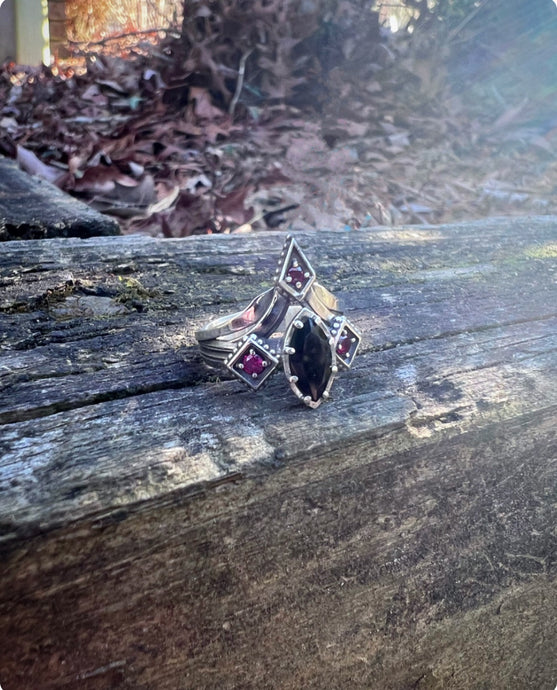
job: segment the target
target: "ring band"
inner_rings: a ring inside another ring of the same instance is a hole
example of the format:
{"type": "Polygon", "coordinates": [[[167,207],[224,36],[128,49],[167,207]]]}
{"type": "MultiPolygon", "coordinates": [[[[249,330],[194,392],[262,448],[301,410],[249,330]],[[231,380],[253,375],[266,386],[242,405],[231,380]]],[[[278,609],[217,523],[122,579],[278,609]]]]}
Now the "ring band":
{"type": "Polygon", "coordinates": [[[223,365],[252,390],[259,390],[281,364],[294,393],[310,407],[316,408],[327,398],[339,365],[350,368],[362,338],[356,329],[341,313],[336,297],[316,281],[316,275],[307,258],[293,237],[289,236],[282,252],[274,287],[258,295],[244,310],[213,320],[195,334],[203,359],[211,366],[223,365]]]}
{"type": "MultiPolygon", "coordinates": [[[[195,337],[200,342],[217,339],[235,339],[242,336],[244,332],[256,327],[256,325],[271,318],[273,309],[280,308],[280,302],[288,298],[272,288],[257,296],[243,311],[216,319],[208,324],[203,328],[196,332],[195,337]]],[[[328,320],[341,314],[338,308],[338,299],[316,281],[310,288],[306,297],[308,304],[321,318],[328,320]]]]}

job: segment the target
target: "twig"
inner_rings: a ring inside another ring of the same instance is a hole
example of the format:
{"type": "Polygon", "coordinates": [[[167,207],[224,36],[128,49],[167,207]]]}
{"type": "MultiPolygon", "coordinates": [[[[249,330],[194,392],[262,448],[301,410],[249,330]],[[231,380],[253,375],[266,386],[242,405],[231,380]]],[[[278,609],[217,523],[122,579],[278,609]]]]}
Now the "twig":
{"type": "Polygon", "coordinates": [[[106,37],[103,39],[96,41],[80,41],[68,40],[68,43],[75,46],[90,46],[105,45],[107,42],[120,40],[131,37],[146,35],[157,33],[176,34],[176,37],[181,36],[177,30],[170,28],[151,28],[153,29],[139,30],[106,37]]]}
{"type": "Polygon", "coordinates": [[[454,39],[479,12],[488,4],[489,0],[485,0],[479,3],[449,34],[447,39],[447,43],[451,43],[454,39]]]}
{"type": "Polygon", "coordinates": [[[477,189],[470,186],[455,179],[453,179],[450,184],[452,184],[452,186],[457,187],[462,190],[468,192],[475,194],[477,194],[478,190],[477,189]]]}
{"type": "Polygon", "coordinates": [[[435,204],[439,203],[439,199],[430,195],[423,191],[418,190],[408,185],[402,183],[393,179],[394,180],[389,180],[390,183],[398,187],[401,191],[405,192],[409,192],[417,198],[425,200],[431,203],[435,204]]]}
{"type": "Polygon", "coordinates": [[[240,59],[238,71],[238,79],[236,85],[235,92],[229,106],[229,113],[232,118],[234,115],[235,109],[242,91],[244,79],[246,62],[249,55],[253,52],[253,48],[243,53],[240,59]]]}

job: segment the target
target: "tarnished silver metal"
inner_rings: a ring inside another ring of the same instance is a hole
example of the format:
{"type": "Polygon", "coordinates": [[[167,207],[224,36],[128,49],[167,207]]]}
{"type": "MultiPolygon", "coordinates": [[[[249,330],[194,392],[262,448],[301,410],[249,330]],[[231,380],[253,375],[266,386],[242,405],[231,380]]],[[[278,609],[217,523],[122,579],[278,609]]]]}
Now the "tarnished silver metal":
{"type": "Polygon", "coordinates": [[[330,390],[339,365],[350,368],[362,338],[357,330],[340,311],[337,298],[316,281],[316,275],[303,251],[294,238],[289,236],[282,251],[274,287],[258,295],[244,310],[213,320],[195,334],[203,358],[211,366],[222,365],[253,390],[259,390],[282,364],[289,384],[296,396],[310,407],[315,408],[330,397],[330,390]]]}

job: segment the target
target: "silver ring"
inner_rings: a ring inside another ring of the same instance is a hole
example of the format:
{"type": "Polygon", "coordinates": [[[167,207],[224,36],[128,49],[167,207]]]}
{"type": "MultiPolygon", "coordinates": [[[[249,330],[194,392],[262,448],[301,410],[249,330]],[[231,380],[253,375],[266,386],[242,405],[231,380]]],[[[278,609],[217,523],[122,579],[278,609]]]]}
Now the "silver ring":
{"type": "Polygon", "coordinates": [[[347,368],[351,366],[361,341],[361,335],[340,311],[337,298],[316,281],[316,275],[307,258],[294,238],[289,236],[282,251],[274,287],[260,294],[242,311],[213,320],[195,334],[203,359],[211,366],[223,365],[252,390],[259,390],[281,364],[294,394],[311,408],[316,408],[329,397],[332,384],[340,366],[347,368]]]}

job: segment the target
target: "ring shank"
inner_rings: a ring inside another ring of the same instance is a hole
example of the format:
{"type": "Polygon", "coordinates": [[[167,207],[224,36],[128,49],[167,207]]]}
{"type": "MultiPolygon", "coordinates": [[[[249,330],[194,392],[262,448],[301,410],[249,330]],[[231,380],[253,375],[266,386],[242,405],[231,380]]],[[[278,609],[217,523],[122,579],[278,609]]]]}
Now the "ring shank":
{"type": "MultiPolygon", "coordinates": [[[[256,297],[244,310],[216,318],[194,334],[203,351],[211,346],[207,345],[208,341],[217,341],[219,345],[213,345],[211,349],[219,349],[230,350],[223,344],[228,341],[235,342],[246,334],[267,335],[275,330],[282,321],[292,301],[290,297],[275,288],[270,288],[256,297]]],[[[336,297],[319,283],[314,282],[306,297],[306,301],[313,311],[321,318],[326,321],[341,314],[336,297]]]]}

